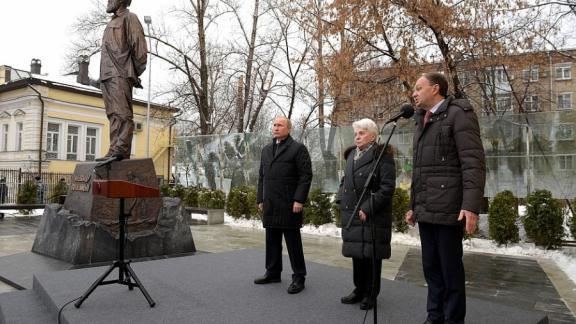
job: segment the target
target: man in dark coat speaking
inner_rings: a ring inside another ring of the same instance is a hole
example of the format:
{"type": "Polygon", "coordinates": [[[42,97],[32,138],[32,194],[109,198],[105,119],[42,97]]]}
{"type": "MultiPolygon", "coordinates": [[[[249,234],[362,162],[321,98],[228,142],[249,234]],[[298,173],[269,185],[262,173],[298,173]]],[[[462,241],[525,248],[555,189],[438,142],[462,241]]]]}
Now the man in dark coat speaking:
{"type": "Polygon", "coordinates": [[[284,236],[293,271],[292,282],[288,289],[288,293],[293,294],[298,293],[304,289],[306,270],[300,231],[303,221],[302,210],[310,189],[312,177],[311,161],[308,151],[304,145],[293,140],[290,135],[292,126],[289,119],[282,117],[277,117],[274,122],[272,130],[273,136],[273,142],[265,146],[262,151],[257,194],[257,201],[258,207],[262,214],[263,225],[266,230],[266,274],[262,277],[255,279],[254,284],[266,284],[281,281],[282,261],[282,236],[284,236]]]}
{"type": "Polygon", "coordinates": [[[111,20],[106,27],[102,41],[100,74],[101,88],[107,116],[110,123],[110,147],[107,154],[98,160],[105,160],[115,156],[118,160],[130,158],[132,140],[134,128],[132,104],[132,93],[133,87],[142,88],[139,78],[146,68],[147,56],[147,48],[143,29],[136,15],[132,13],[127,9],[131,5],[131,0],[108,0],[107,12],[114,14],[111,20]]]}
{"type": "Polygon", "coordinates": [[[410,209],[406,215],[406,221],[412,225],[418,223],[421,241],[423,270],[428,287],[427,314],[426,324],[464,323],[466,310],[465,285],[465,274],[462,260],[463,252],[462,242],[464,230],[470,235],[474,232],[483,198],[485,179],[485,159],[477,117],[469,101],[448,96],[448,81],[442,73],[425,73],[416,82],[413,95],[416,105],[420,108],[415,117],[417,125],[414,136],[413,147],[413,170],[410,209]]]}

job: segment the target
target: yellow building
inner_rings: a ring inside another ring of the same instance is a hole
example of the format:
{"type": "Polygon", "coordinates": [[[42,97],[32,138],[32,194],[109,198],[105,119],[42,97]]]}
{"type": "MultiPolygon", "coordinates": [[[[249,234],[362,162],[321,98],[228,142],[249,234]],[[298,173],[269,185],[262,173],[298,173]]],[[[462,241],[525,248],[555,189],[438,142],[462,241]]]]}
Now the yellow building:
{"type": "MultiPolygon", "coordinates": [[[[72,75],[61,77],[49,77],[40,74],[40,60],[32,60],[31,72],[14,69],[8,66],[0,66],[0,169],[20,169],[30,172],[47,172],[72,173],[78,162],[91,161],[106,154],[109,146],[109,124],[105,111],[100,89],[87,84],[87,74],[83,80],[80,75],[72,75]]],[[[147,99],[135,96],[133,102],[135,128],[131,158],[145,158],[149,149],[149,157],[153,159],[157,175],[164,179],[170,179],[171,147],[174,138],[173,125],[173,115],[178,109],[152,103],[150,109],[150,126],[149,145],[147,138],[147,99]]]]}

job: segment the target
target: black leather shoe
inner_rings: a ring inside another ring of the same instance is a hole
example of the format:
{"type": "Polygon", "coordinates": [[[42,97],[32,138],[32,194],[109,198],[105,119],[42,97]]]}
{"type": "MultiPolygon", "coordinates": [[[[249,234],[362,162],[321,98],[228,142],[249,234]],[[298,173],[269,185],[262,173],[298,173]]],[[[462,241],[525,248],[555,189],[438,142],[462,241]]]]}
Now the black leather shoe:
{"type": "Polygon", "coordinates": [[[347,296],[341,298],[341,303],[346,304],[355,304],[359,302],[363,299],[363,295],[354,290],[354,291],[347,296]]]}
{"type": "Polygon", "coordinates": [[[373,298],[368,297],[364,297],[361,302],[360,305],[360,309],[363,310],[368,310],[373,308],[375,303],[373,298]]]}
{"type": "Polygon", "coordinates": [[[296,294],[304,290],[305,286],[303,281],[300,281],[294,280],[290,285],[287,290],[288,293],[291,294],[296,294]]]}
{"type": "Polygon", "coordinates": [[[268,275],[265,275],[265,276],[257,278],[254,281],[255,284],[263,284],[276,283],[281,282],[281,278],[279,277],[272,276],[268,275]]]}

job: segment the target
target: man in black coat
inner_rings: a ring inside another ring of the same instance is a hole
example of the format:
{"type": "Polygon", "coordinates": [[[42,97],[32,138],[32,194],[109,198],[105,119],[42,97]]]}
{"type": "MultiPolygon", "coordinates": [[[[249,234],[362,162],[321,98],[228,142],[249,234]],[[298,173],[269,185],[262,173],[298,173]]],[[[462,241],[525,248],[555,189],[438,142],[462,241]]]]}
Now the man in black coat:
{"type": "Polygon", "coordinates": [[[439,73],[425,73],[417,80],[413,94],[416,104],[420,109],[415,117],[417,125],[415,132],[413,146],[413,171],[410,208],[406,215],[407,222],[412,225],[418,222],[421,241],[423,270],[428,285],[427,316],[425,323],[433,324],[444,323],[464,323],[466,310],[465,281],[464,268],[462,260],[463,251],[462,242],[464,230],[470,234],[474,233],[482,202],[485,182],[485,157],[477,117],[470,103],[466,100],[447,96],[448,82],[444,75],[439,73]]]}
{"type": "Polygon", "coordinates": [[[303,221],[302,210],[310,189],[312,177],[311,161],[308,151],[304,145],[295,141],[291,138],[290,133],[292,127],[289,119],[282,117],[277,117],[274,122],[272,130],[273,134],[273,143],[266,145],[262,150],[258,184],[257,199],[258,207],[262,214],[263,225],[266,230],[266,274],[262,277],[255,279],[254,284],[264,284],[281,281],[282,261],[282,236],[284,236],[293,271],[292,282],[288,289],[288,293],[293,294],[298,293],[304,289],[306,270],[300,231],[303,221]]]}

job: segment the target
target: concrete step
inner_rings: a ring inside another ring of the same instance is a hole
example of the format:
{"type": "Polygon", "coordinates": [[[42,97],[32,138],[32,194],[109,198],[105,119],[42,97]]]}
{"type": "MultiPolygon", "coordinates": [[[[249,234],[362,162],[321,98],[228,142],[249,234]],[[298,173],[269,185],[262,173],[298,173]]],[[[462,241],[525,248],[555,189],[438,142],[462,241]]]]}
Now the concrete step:
{"type": "Polygon", "coordinates": [[[47,307],[43,303],[37,294],[33,291],[27,290],[0,294],[0,324],[38,324],[57,323],[57,314],[49,312],[47,307]]]}

